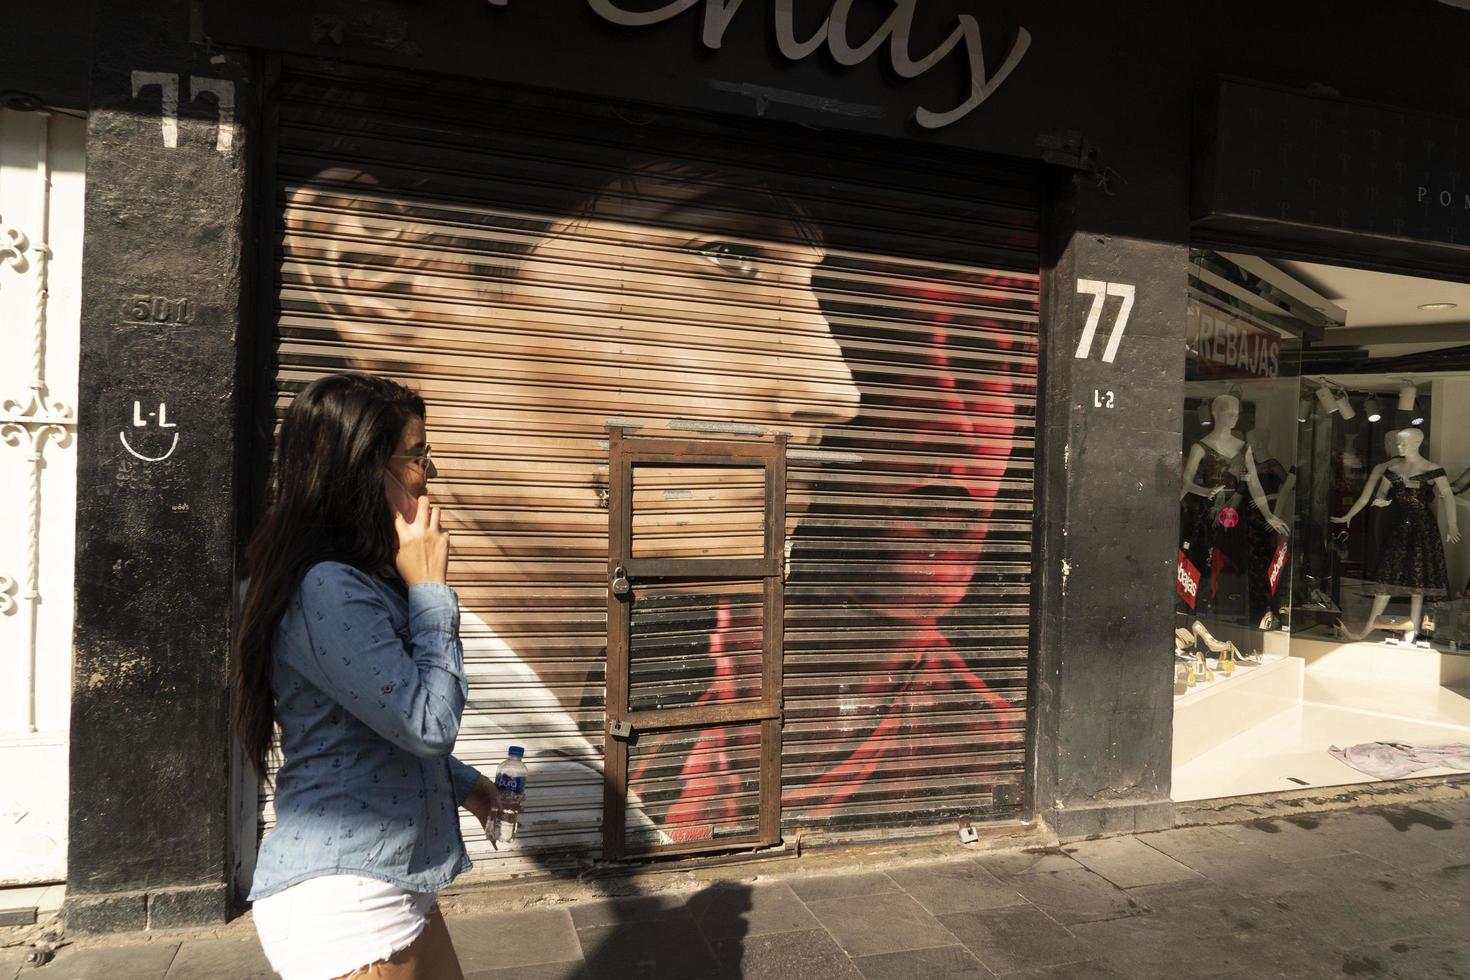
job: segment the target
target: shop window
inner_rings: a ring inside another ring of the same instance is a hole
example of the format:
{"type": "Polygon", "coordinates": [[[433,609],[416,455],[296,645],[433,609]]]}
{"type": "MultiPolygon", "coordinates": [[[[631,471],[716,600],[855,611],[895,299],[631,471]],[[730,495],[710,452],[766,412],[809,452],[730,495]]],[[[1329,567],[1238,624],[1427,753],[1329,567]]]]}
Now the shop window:
{"type": "Polygon", "coordinates": [[[1470,531],[1457,493],[1470,488],[1470,434],[1461,423],[1470,407],[1470,346],[1455,341],[1454,310],[1470,308],[1470,285],[1198,249],[1191,258],[1175,632],[1174,798],[1184,800],[1360,782],[1417,772],[1432,774],[1470,765],[1441,746],[1470,741],[1470,622],[1464,614],[1470,531]]]}

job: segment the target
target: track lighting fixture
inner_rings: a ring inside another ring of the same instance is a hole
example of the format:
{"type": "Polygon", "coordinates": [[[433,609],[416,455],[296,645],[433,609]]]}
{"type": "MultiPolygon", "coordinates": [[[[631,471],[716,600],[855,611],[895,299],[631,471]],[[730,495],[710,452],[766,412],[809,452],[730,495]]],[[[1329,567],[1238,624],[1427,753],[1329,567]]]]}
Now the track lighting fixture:
{"type": "Polygon", "coordinates": [[[1398,410],[1406,412],[1411,411],[1415,408],[1415,402],[1417,395],[1417,386],[1406,379],[1403,385],[1399,388],[1397,406],[1398,410]]]}
{"type": "Polygon", "coordinates": [[[1336,412],[1338,408],[1335,396],[1332,390],[1326,383],[1315,389],[1315,395],[1325,412],[1329,414],[1336,412]]]}

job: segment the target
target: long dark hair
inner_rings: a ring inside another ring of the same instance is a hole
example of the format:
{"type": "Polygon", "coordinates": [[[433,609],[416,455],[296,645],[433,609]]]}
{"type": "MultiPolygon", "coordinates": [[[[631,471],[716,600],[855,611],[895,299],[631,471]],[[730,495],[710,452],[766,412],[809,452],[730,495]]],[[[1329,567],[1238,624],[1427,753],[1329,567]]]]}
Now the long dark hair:
{"type": "Polygon", "coordinates": [[[299,393],[288,408],[280,432],[275,464],[273,500],[244,553],[249,584],[234,650],[232,724],[258,774],[264,775],[274,716],[271,686],[273,635],[305,573],[316,562],[329,559],[346,563],[372,574],[393,574],[397,537],[385,489],[385,468],[411,418],[426,416],[423,398],[396,382],[360,373],[342,373],[319,378],[299,393]]]}

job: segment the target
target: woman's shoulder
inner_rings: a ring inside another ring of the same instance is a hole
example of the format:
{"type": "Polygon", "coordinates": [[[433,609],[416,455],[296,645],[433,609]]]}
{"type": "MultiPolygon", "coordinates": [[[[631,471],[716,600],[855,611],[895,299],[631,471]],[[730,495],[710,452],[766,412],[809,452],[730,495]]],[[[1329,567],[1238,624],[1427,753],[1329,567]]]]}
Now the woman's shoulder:
{"type": "Polygon", "coordinates": [[[309,599],[327,597],[355,598],[365,595],[381,596],[391,590],[391,586],[379,576],[373,575],[352,564],[334,560],[321,560],[309,566],[301,581],[300,592],[303,597],[309,599]]]}

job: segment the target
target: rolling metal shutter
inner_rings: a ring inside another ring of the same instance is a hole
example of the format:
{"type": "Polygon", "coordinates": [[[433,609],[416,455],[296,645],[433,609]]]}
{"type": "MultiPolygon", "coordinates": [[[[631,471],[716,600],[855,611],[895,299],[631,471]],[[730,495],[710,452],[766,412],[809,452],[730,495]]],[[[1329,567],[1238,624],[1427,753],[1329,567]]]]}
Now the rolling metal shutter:
{"type": "MultiPolygon", "coordinates": [[[[482,868],[510,871],[563,856],[596,857],[601,819],[608,584],[607,435],[733,439],[788,432],[789,572],[785,589],[781,796],[785,829],[908,825],[1019,815],[1024,776],[1038,321],[1039,190],[1031,175],[961,156],[777,126],[675,116],[446,81],[312,66],[286,67],[278,83],[273,222],[279,265],[274,403],[278,413],[311,378],[347,368],[384,374],[415,386],[430,404],[429,437],[441,475],[431,488],[453,515],[452,585],[459,591],[471,695],[456,755],[490,771],[511,743],[525,744],[533,774],[520,846],[492,854],[466,817],[466,838],[482,868]]],[[[712,480],[649,485],[671,511],[655,528],[670,554],[742,553],[741,489],[712,480]]],[[[628,832],[654,834],[701,793],[697,766],[648,767],[628,832]]],[[[664,663],[669,689],[690,700],[721,671],[703,639],[664,663]]],[[[754,743],[736,731],[720,751],[731,759],[754,743]]],[[[719,604],[701,603],[713,636],[719,604]]]]}

